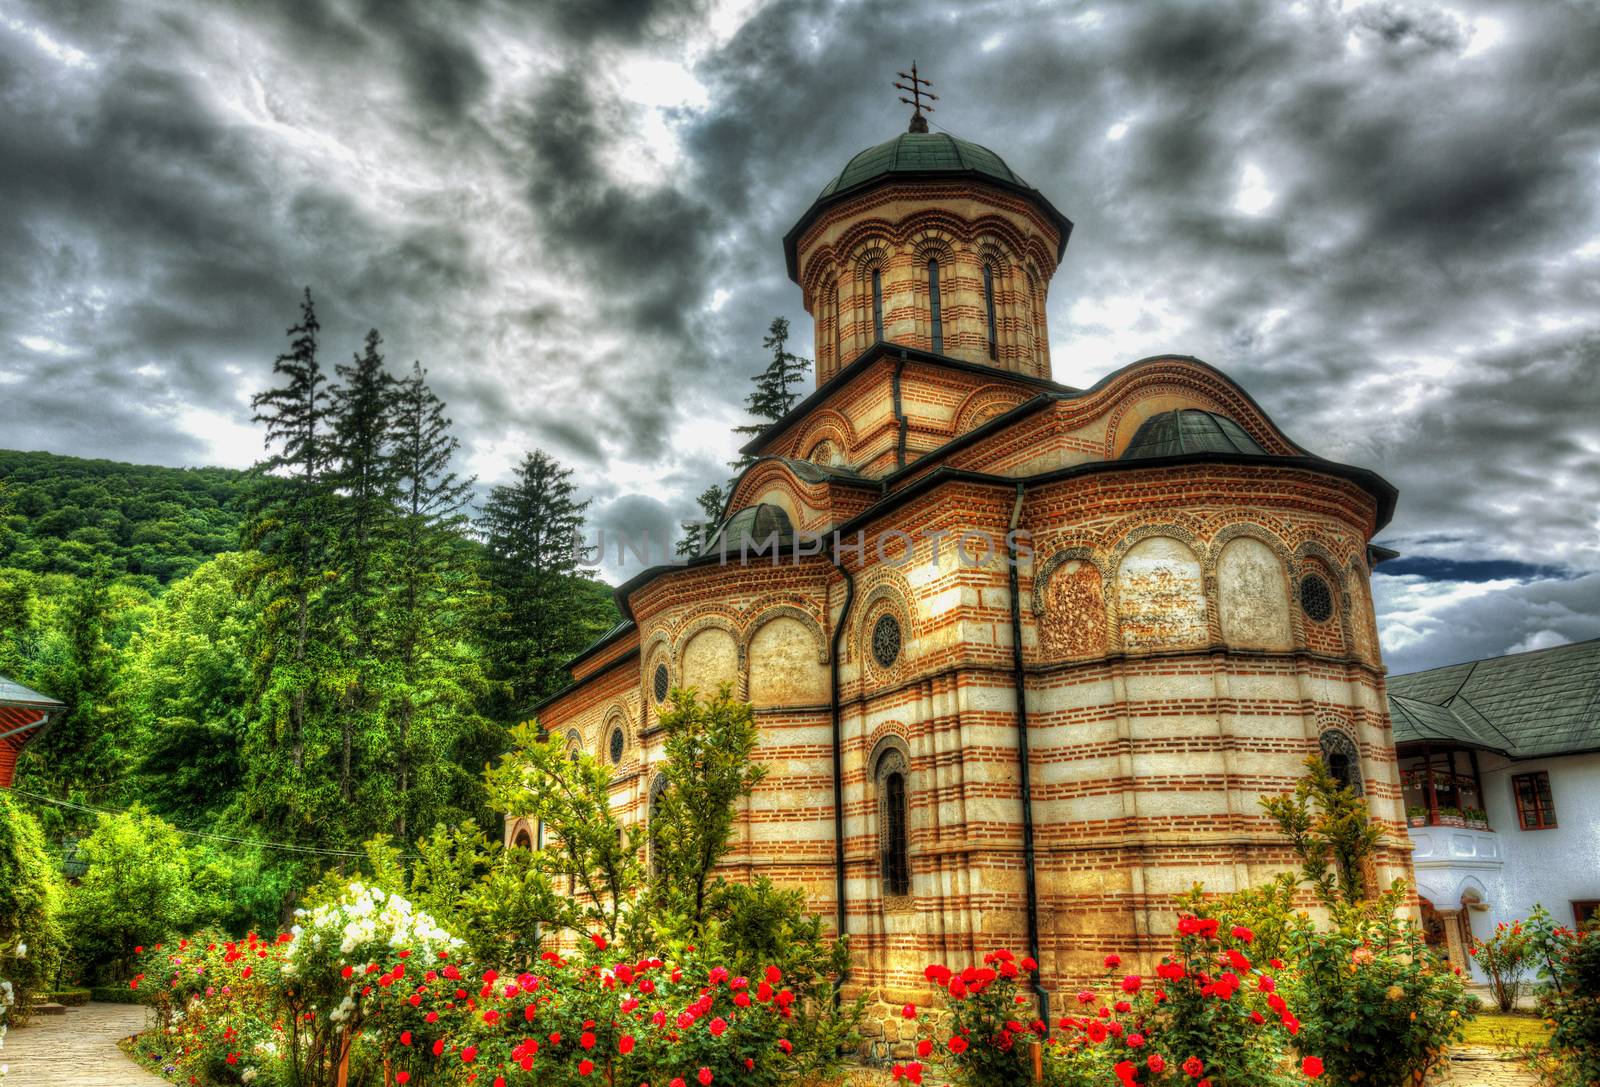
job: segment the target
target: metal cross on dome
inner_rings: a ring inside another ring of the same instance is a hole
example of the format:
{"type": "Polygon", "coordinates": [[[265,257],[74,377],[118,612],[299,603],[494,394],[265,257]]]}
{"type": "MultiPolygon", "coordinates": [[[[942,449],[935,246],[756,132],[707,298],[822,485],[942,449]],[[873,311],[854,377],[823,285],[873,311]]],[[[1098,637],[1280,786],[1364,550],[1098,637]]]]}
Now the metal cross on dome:
{"type": "Polygon", "coordinates": [[[924,99],[930,102],[938,100],[938,96],[923,88],[931,87],[932,82],[919,76],[915,60],[909,73],[902,71],[897,72],[898,76],[909,83],[896,81],[893,85],[896,89],[908,92],[912,97],[900,97],[900,102],[913,105],[914,112],[910,121],[908,131],[915,133],[927,133],[928,123],[923,115],[925,111],[930,113],[935,111],[933,106],[924,104],[924,99]]]}

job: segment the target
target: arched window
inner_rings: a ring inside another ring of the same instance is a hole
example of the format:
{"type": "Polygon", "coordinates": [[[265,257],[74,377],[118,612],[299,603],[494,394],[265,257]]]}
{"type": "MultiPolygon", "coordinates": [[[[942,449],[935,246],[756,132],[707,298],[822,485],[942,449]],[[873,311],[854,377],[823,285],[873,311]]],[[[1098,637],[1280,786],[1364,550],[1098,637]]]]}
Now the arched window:
{"type": "Polygon", "coordinates": [[[988,355],[991,360],[997,360],[997,327],[993,275],[993,265],[986,261],[983,266],[983,282],[986,312],[988,355]]]}
{"type": "Polygon", "coordinates": [[[840,307],[840,295],[838,282],[834,282],[830,287],[829,302],[829,314],[831,322],[832,341],[830,347],[834,369],[838,369],[843,364],[842,329],[840,307]]]}
{"type": "Polygon", "coordinates": [[[657,820],[662,808],[662,798],[668,787],[668,781],[664,773],[658,773],[650,786],[646,820],[646,831],[647,851],[649,866],[652,873],[658,873],[660,861],[658,845],[658,832],[657,820]]]}
{"type": "Polygon", "coordinates": [[[875,775],[879,796],[879,833],[883,890],[886,897],[904,897],[911,893],[909,862],[908,833],[909,826],[907,790],[908,767],[904,753],[897,748],[890,748],[879,757],[875,775]]]}
{"type": "Polygon", "coordinates": [[[1322,733],[1320,743],[1323,760],[1331,776],[1358,795],[1364,793],[1359,754],[1355,744],[1345,732],[1337,728],[1329,728],[1322,733]]]}
{"type": "Polygon", "coordinates": [[[532,840],[526,828],[519,828],[513,839],[512,846],[515,848],[528,849],[532,849],[532,840]]]}
{"type": "Polygon", "coordinates": [[[930,259],[927,264],[931,322],[932,350],[936,353],[943,353],[943,341],[939,281],[939,266],[936,259],[930,259]]]}
{"type": "Polygon", "coordinates": [[[880,341],[884,339],[882,281],[881,268],[873,268],[871,275],[872,303],[874,336],[875,340],[880,341]]]}

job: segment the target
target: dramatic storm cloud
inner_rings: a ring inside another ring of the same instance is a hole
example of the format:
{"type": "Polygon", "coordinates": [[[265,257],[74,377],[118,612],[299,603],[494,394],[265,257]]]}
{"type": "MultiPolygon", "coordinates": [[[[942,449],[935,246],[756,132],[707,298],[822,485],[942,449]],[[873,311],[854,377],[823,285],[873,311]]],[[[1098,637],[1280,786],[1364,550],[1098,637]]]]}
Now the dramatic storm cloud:
{"type": "Polygon", "coordinates": [[[260,452],[247,401],[266,381],[303,284],[316,292],[334,362],[377,325],[396,365],[421,358],[452,407],[472,471],[491,484],[534,445],[574,467],[600,525],[666,534],[705,484],[725,478],[747,375],[761,365],[760,335],[773,314],[787,314],[805,344],[811,325],[784,274],[779,238],[849,155],[904,128],[889,80],[914,57],[939,83],[938,125],[991,146],[1078,223],[1049,302],[1057,380],[1082,385],[1135,358],[1167,351],[1199,355],[1238,378],[1292,436],[1318,453],[1381,470],[1403,495],[1385,541],[1409,557],[1376,580],[1388,658],[1396,671],[1600,634],[1600,8],[1575,1],[1171,4],[873,3],[305,0],[277,3],[0,2],[0,445],[146,462],[248,464],[260,452]]]}

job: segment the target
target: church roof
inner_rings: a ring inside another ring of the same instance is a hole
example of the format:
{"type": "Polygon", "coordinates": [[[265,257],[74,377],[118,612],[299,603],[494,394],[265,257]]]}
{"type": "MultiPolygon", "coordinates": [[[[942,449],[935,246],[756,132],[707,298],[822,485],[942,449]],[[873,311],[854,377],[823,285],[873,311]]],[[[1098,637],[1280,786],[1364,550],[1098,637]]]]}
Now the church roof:
{"type": "Polygon", "coordinates": [[[1235,421],[1225,416],[1199,409],[1180,409],[1155,415],[1146,420],[1135,433],[1121,458],[1125,460],[1199,453],[1230,453],[1265,455],[1266,451],[1235,421]]]}
{"type": "Polygon", "coordinates": [[[1388,678],[1387,683],[1394,738],[1397,743],[1431,740],[1456,743],[1497,751],[1514,758],[1533,758],[1600,750],[1600,639],[1453,665],[1388,678]]]}
{"type": "Polygon", "coordinates": [[[824,185],[814,202],[783,239],[790,278],[797,277],[797,240],[826,207],[881,182],[917,179],[938,180],[964,178],[986,182],[1030,198],[1054,225],[1060,236],[1057,257],[1064,253],[1073,224],[1045,197],[1014,172],[998,154],[983,146],[946,133],[910,131],[859,152],[846,163],[842,170],[824,185]]]}
{"type": "Polygon", "coordinates": [[[817,199],[825,199],[839,192],[853,189],[889,174],[966,173],[975,174],[1016,186],[1029,187],[995,152],[978,144],[943,133],[907,132],[860,152],[851,158],[840,173],[823,187],[817,199]]]}
{"type": "Polygon", "coordinates": [[[725,549],[730,553],[747,551],[756,552],[775,538],[779,548],[793,542],[794,530],[788,514],[779,506],[769,503],[759,503],[741,509],[730,515],[709,538],[700,552],[701,556],[716,554],[725,549]]]}

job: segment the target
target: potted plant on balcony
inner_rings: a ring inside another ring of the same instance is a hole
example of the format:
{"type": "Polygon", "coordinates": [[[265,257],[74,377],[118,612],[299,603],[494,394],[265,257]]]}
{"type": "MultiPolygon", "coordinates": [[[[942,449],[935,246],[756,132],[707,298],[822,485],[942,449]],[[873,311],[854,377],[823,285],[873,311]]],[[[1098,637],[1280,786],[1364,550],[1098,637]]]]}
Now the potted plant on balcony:
{"type": "Polygon", "coordinates": [[[1466,826],[1474,829],[1487,830],[1489,826],[1486,811],[1480,808],[1466,808],[1461,812],[1466,826]]]}
{"type": "Polygon", "coordinates": [[[1438,809],[1439,825],[1460,827],[1464,826],[1465,822],[1460,808],[1453,806],[1445,806],[1438,809]]]}
{"type": "Polygon", "coordinates": [[[1427,825],[1428,814],[1426,806],[1414,805],[1406,807],[1408,825],[1414,827],[1422,827],[1427,825]]]}

